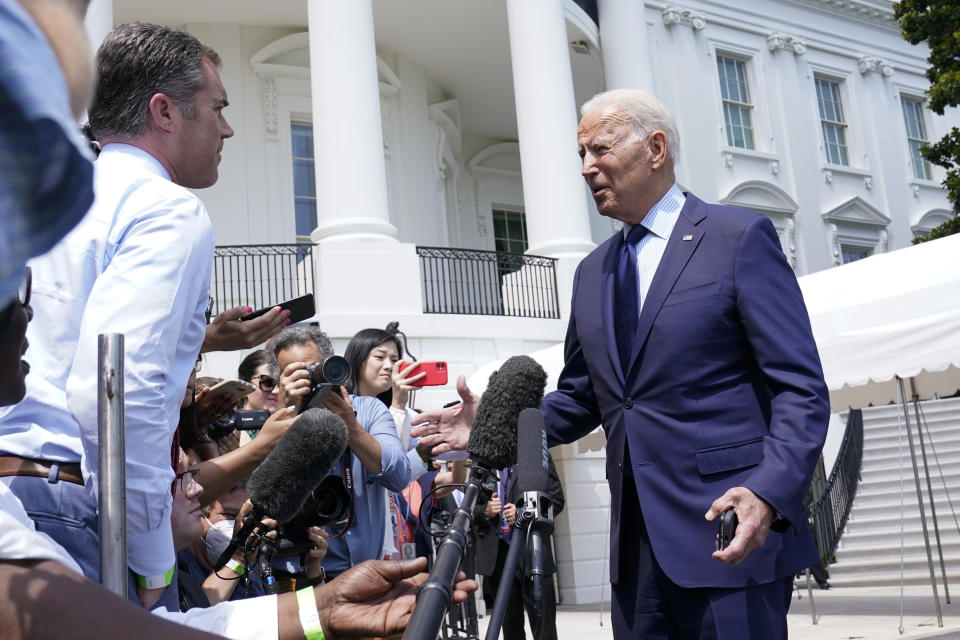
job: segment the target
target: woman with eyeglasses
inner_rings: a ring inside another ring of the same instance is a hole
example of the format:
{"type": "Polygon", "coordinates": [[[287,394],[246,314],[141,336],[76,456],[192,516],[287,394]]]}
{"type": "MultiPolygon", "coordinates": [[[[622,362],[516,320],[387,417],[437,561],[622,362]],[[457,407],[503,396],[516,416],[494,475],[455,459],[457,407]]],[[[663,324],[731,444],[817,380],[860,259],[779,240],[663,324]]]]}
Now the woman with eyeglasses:
{"type": "Polygon", "coordinates": [[[238,368],[238,378],[251,383],[257,387],[255,391],[245,397],[240,408],[255,410],[267,410],[272,414],[278,407],[278,385],[271,366],[271,359],[267,351],[261,349],[250,353],[243,360],[238,368]]]}

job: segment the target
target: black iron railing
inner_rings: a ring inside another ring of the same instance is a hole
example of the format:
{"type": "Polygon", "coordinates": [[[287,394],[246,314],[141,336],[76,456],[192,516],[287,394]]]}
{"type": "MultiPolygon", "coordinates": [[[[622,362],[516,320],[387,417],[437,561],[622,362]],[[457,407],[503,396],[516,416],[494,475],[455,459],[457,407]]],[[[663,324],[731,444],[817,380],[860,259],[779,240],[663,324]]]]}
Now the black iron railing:
{"type": "Polygon", "coordinates": [[[209,292],[213,302],[212,315],[241,304],[257,309],[306,294],[314,292],[314,281],[313,246],[309,244],[272,244],[264,245],[216,246],[209,292]]]}
{"type": "Polygon", "coordinates": [[[419,254],[424,313],[515,316],[519,317],[560,318],[556,279],[556,259],[552,258],[503,252],[435,247],[416,247],[419,254]]]}
{"type": "Polygon", "coordinates": [[[863,457],[863,421],[861,409],[851,409],[848,414],[844,436],[837,457],[830,475],[819,491],[814,490],[810,492],[813,499],[806,507],[811,530],[824,568],[831,561],[847,522],[859,484],[863,457]]]}

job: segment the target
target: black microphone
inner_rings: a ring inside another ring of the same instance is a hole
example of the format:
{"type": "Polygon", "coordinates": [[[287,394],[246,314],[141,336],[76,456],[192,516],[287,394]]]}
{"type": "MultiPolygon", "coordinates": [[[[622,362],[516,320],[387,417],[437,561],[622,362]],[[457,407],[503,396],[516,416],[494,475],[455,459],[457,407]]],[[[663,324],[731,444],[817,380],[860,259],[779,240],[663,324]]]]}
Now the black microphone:
{"type": "Polygon", "coordinates": [[[455,514],[449,532],[437,550],[436,557],[429,579],[420,587],[414,612],[403,638],[407,640],[433,640],[437,637],[453,591],[453,582],[466,550],[473,510],[478,504],[485,505],[496,485],[498,470],[517,463],[517,422],[523,409],[531,409],[537,412],[545,390],[547,374],[537,362],[528,356],[515,356],[506,360],[499,370],[492,374],[477,409],[467,447],[470,460],[470,474],[462,501],[455,514]]]}
{"type": "Polygon", "coordinates": [[[253,531],[265,516],[283,524],[295,517],[311,494],[346,450],[349,430],[343,420],[328,410],[315,408],[302,413],[252,475],[246,485],[248,496],[254,506],[240,530],[235,533],[230,543],[217,560],[214,568],[217,572],[228,562],[237,548],[253,531]]]}
{"type": "Polygon", "coordinates": [[[517,489],[523,493],[522,502],[516,508],[530,512],[532,518],[527,543],[528,560],[527,565],[527,574],[532,578],[531,601],[538,614],[542,613],[543,555],[543,536],[552,533],[553,527],[551,502],[548,494],[549,474],[549,456],[544,425],[544,417],[540,411],[523,410],[520,415],[518,426],[518,441],[519,461],[517,467],[517,489]]]}

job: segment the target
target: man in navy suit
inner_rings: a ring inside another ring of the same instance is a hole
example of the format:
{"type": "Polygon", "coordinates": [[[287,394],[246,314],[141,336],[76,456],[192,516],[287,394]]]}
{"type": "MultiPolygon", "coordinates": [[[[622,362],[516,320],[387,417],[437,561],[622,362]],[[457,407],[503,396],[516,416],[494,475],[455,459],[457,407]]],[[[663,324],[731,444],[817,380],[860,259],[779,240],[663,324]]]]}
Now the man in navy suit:
{"type": "MultiPolygon", "coordinates": [[[[825,437],[829,414],[828,396],[802,296],[771,222],[760,214],[741,209],[707,204],[676,187],[674,168],[679,143],[672,116],[659,100],[647,92],[619,90],[597,95],[584,105],[577,138],[583,173],[601,214],[624,222],[624,228],[588,255],[579,265],[575,276],[563,371],[556,390],[542,404],[550,445],[573,442],[602,424],[607,436],[607,473],[611,494],[611,549],[612,617],[615,638],[771,640],[785,637],[792,576],[818,558],[801,505],[825,437]],[[732,507],[740,520],[734,540],[724,551],[716,550],[716,517],[732,507]]],[[[420,416],[440,424],[419,433],[441,430],[433,439],[456,442],[443,428],[469,416],[471,408],[466,402],[457,416],[420,416]]]]}

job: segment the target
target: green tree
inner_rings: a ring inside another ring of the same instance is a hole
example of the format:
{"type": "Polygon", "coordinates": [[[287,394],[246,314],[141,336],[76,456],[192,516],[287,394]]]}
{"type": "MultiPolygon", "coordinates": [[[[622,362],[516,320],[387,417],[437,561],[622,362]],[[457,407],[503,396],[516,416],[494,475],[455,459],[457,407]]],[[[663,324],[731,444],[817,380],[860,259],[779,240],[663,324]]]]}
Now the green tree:
{"type": "MultiPolygon", "coordinates": [[[[909,42],[916,45],[925,40],[930,50],[926,75],[932,86],[926,91],[929,98],[928,107],[937,114],[943,115],[945,109],[960,104],[960,3],[955,0],[903,0],[893,4],[895,18],[899,21],[903,36],[909,42]]],[[[914,244],[928,240],[960,232],[960,129],[954,127],[951,132],[938,141],[921,149],[925,159],[948,170],[943,184],[954,209],[954,217],[934,229],[927,235],[913,240],[914,244]]]]}

